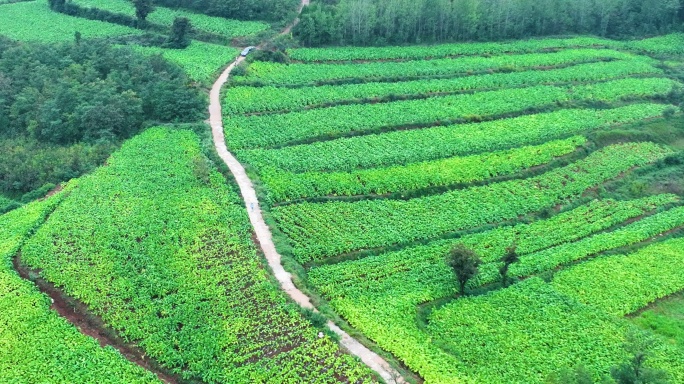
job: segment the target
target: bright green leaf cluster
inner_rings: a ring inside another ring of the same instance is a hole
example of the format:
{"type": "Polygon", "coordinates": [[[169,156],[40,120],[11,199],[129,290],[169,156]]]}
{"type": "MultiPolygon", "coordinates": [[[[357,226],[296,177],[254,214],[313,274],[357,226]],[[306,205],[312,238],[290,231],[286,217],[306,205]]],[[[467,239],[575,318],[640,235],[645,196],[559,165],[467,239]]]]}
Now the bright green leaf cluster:
{"type": "Polygon", "coordinates": [[[594,130],[632,123],[640,120],[660,117],[668,106],[659,104],[635,104],[617,108],[600,110],[580,109],[560,110],[548,113],[528,115],[514,118],[497,120],[476,124],[461,124],[412,130],[395,131],[381,134],[361,136],[287,147],[279,149],[260,149],[237,151],[238,158],[260,170],[274,168],[296,173],[328,171],[353,171],[360,168],[370,168],[409,164],[518,147],[585,133],[594,130]]]}
{"type": "Polygon", "coordinates": [[[51,310],[49,298],[39,292],[33,284],[24,280],[13,270],[12,259],[26,238],[42,224],[46,217],[64,197],[62,193],[45,200],[35,202],[0,217],[0,383],[35,383],[48,381],[58,383],[129,383],[134,384],[161,383],[153,374],[128,361],[117,351],[111,348],[102,348],[96,340],[82,334],[71,324],[51,310]]]}
{"type": "Polygon", "coordinates": [[[317,172],[295,173],[285,172],[275,169],[264,169],[260,174],[261,181],[266,186],[270,200],[275,202],[333,195],[379,195],[397,192],[404,192],[424,188],[482,181],[493,177],[511,174],[535,166],[545,164],[557,157],[571,153],[587,141],[583,136],[575,136],[568,139],[548,142],[537,146],[530,146],[508,150],[464,157],[455,157],[407,165],[346,172],[317,172]]]}

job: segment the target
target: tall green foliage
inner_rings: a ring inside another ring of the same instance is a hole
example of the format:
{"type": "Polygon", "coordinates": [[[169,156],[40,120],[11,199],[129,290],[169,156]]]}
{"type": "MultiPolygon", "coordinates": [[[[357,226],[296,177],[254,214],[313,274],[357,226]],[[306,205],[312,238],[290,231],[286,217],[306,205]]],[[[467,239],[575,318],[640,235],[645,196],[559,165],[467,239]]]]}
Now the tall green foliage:
{"type": "Polygon", "coordinates": [[[0,191],[26,192],[49,182],[57,183],[79,175],[99,165],[118,143],[140,131],[146,121],[184,122],[195,121],[203,116],[205,102],[197,87],[189,86],[189,80],[182,70],[158,57],[147,58],[126,48],[114,48],[106,43],[85,40],[78,44],[47,45],[31,43],[19,43],[0,38],[0,147],[9,155],[0,157],[0,191]]]}
{"type": "Polygon", "coordinates": [[[653,1],[649,0],[555,0],[551,1],[521,0],[515,1],[499,0],[340,0],[338,5],[325,5],[320,2],[306,10],[302,17],[302,22],[294,31],[303,43],[311,46],[332,44],[377,45],[452,41],[497,40],[536,36],[581,33],[608,36],[640,35],[669,32],[679,28],[683,17],[681,10],[682,4],[680,0],[653,1]]]}

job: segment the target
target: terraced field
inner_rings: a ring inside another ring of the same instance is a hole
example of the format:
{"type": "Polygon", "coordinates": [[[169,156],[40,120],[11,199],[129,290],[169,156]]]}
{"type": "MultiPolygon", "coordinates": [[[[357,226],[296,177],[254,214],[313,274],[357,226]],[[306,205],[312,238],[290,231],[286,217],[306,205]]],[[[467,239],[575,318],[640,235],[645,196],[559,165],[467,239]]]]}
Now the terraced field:
{"type": "Polygon", "coordinates": [[[36,0],[28,2],[21,2],[3,5],[0,14],[0,21],[2,35],[21,41],[33,41],[45,43],[56,43],[73,41],[76,32],[80,32],[83,38],[100,38],[133,35],[140,35],[144,31],[136,29],[109,23],[69,16],[51,11],[46,0],[36,0]]]}
{"type": "MultiPolygon", "coordinates": [[[[196,30],[230,39],[236,37],[251,35],[268,29],[269,25],[263,22],[258,22],[234,20],[217,17],[213,17],[202,14],[194,13],[178,9],[174,9],[157,6],[153,12],[148,16],[146,20],[151,23],[166,27],[170,27],[176,17],[184,17],[189,19],[196,30]]],[[[135,8],[131,1],[121,0],[71,0],[73,4],[86,8],[93,8],[102,10],[117,14],[121,14],[135,18],[135,8]]]]}
{"type": "Polygon", "coordinates": [[[24,242],[41,224],[70,191],[67,190],[46,200],[36,202],[0,216],[0,341],[0,381],[6,383],[44,382],[49,371],[52,382],[103,383],[161,383],[153,374],[130,362],[112,348],[101,348],[96,340],[80,333],[73,325],[50,309],[50,299],[39,292],[33,284],[22,279],[13,268],[12,261],[24,242]]]}
{"type": "Polygon", "coordinates": [[[129,46],[134,50],[145,55],[160,55],[165,59],[180,66],[188,75],[192,79],[203,84],[210,84],[214,79],[219,71],[234,59],[241,52],[235,48],[229,47],[197,41],[192,41],[189,47],[182,50],[157,47],[146,47],[134,45],[129,46]]]}
{"type": "MultiPolygon", "coordinates": [[[[234,77],[224,96],[225,141],[259,184],[280,241],[279,251],[304,268],[298,277],[349,324],[427,383],[544,383],[561,371],[582,365],[597,382],[631,357],[623,347],[628,334],[640,329],[624,317],[684,288],[682,271],[684,215],[681,193],[636,193],[631,197],[616,197],[612,191],[630,180],[677,165],[678,148],[625,135],[677,113],[671,96],[683,85],[667,76],[658,60],[641,54],[676,54],[665,45],[682,38],[676,35],[637,42],[621,42],[591,38],[533,40],[507,43],[455,44],[427,47],[289,49],[291,64],[252,62],[244,75],[234,77]],[[444,258],[456,244],[474,250],[482,260],[477,276],[466,285],[471,297],[459,291],[456,277],[444,258]],[[501,285],[502,258],[512,244],[521,258],[508,269],[514,285],[501,285]],[[613,134],[620,140],[600,140],[613,134]]],[[[665,371],[672,382],[684,382],[684,349],[649,331],[641,331],[655,338],[649,365],[665,371]]]]}
{"type": "MultiPolygon", "coordinates": [[[[284,296],[270,280],[251,240],[251,227],[239,196],[202,154],[197,136],[192,131],[152,128],[130,140],[108,160],[108,165],[81,179],[45,221],[21,248],[21,264],[40,271],[41,277],[61,288],[67,296],[77,299],[127,342],[134,344],[168,371],[185,380],[208,383],[239,382],[374,383],[367,367],[343,352],[330,337],[322,335],[302,314],[299,307],[287,302],[284,296]]],[[[110,349],[91,352],[95,347],[76,337],[77,352],[92,353],[91,360],[105,353],[100,371],[85,364],[81,372],[68,366],[63,368],[71,374],[91,375],[111,368],[105,364],[118,365],[119,382],[148,382],[153,380],[114,358],[110,349]]],[[[18,377],[19,382],[32,382],[35,365],[27,364],[29,371],[5,370],[6,353],[0,355],[0,377],[18,377]]],[[[0,307],[16,305],[17,297],[3,292],[4,280],[0,277],[0,307]]],[[[9,259],[21,245],[21,241],[3,243],[8,245],[3,265],[8,268],[9,259]]],[[[53,352],[28,350],[14,355],[26,360],[53,352]]],[[[34,294],[25,298],[40,303],[43,312],[47,311],[45,298],[34,294]]],[[[65,381],[90,382],[68,376],[65,381]]],[[[61,327],[49,337],[60,337],[61,327]]],[[[17,285],[23,281],[15,275],[11,275],[17,285]]],[[[34,222],[25,229],[36,230],[34,222]]],[[[8,332],[21,332],[12,326],[8,332]]],[[[0,326],[0,335],[8,331],[0,326]]]]}

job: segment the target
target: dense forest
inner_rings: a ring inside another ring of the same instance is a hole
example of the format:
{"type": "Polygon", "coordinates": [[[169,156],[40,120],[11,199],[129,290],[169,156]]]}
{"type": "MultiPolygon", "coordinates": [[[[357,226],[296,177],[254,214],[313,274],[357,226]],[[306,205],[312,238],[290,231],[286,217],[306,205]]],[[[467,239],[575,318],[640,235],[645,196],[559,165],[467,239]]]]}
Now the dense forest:
{"type": "Polygon", "coordinates": [[[573,34],[591,34],[615,38],[665,33],[681,30],[684,14],[682,10],[682,0],[319,0],[306,9],[293,33],[306,45],[312,46],[344,44],[365,45],[376,45],[477,40],[497,40],[550,35],[573,34]]]}
{"type": "Polygon", "coordinates": [[[115,48],[104,42],[83,41],[77,44],[51,45],[20,43],[0,38],[0,150],[4,154],[0,159],[0,191],[13,196],[39,188],[45,183],[55,183],[75,177],[100,165],[121,141],[139,132],[147,122],[175,122],[196,121],[202,118],[206,104],[204,97],[181,70],[158,57],[145,58],[126,48],[115,48]]]}
{"type": "Polygon", "coordinates": [[[210,15],[242,20],[256,20],[279,21],[288,20],[293,17],[299,3],[299,0],[155,0],[154,3],[161,6],[176,8],[184,8],[210,15]]]}

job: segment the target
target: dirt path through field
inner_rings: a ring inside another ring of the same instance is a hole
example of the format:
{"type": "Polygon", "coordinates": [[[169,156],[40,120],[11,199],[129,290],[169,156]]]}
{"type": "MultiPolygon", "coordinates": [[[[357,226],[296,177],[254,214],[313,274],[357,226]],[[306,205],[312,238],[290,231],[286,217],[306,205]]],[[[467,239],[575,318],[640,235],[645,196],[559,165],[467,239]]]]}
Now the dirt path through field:
{"type": "MultiPolygon", "coordinates": [[[[228,79],[233,68],[245,59],[239,56],[220,76],[214,84],[210,93],[210,104],[209,108],[210,116],[209,122],[211,126],[214,143],[218,154],[228,167],[233,175],[239,187],[246,206],[249,217],[259,243],[268,263],[281,287],[296,303],[305,308],[315,309],[307,296],[294,285],[291,274],[286,271],[281,264],[281,256],[277,251],[273,243],[271,231],[264,221],[254,187],[244,168],[228,150],[226,146],[222,122],[221,95],[221,89],[228,79]]],[[[352,354],[358,357],[369,367],[375,371],[388,383],[392,384],[405,382],[399,373],[392,368],[385,360],[345,332],[332,322],[328,322],[328,327],[340,337],[340,343],[352,354]]],[[[298,21],[297,19],[280,34],[287,34],[298,21]]],[[[301,0],[300,13],[304,6],[309,4],[309,0],[301,0]]]]}

